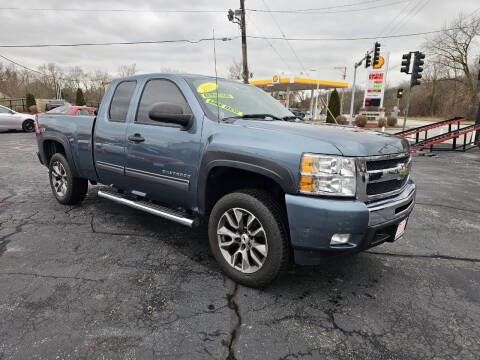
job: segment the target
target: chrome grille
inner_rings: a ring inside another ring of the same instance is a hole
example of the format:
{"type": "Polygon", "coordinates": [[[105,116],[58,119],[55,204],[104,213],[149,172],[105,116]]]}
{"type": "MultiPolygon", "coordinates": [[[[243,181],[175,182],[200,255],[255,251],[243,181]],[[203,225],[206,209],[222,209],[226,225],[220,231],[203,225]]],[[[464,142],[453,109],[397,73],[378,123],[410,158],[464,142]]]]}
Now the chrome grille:
{"type": "Polygon", "coordinates": [[[365,188],[366,200],[371,201],[396,195],[402,191],[408,182],[411,164],[411,156],[403,154],[395,154],[391,155],[365,158],[365,171],[366,175],[365,188]]]}

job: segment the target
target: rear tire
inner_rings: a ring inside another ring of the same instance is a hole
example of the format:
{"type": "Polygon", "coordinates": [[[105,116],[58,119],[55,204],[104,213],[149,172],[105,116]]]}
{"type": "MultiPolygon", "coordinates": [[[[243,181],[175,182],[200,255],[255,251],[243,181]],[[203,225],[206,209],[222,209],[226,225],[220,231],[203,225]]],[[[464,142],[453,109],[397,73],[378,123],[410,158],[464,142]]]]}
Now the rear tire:
{"type": "Polygon", "coordinates": [[[51,157],[49,168],[49,173],[50,183],[53,194],[59,203],[67,205],[73,205],[83,201],[88,191],[88,180],[80,178],[74,177],[70,166],[63,154],[57,153],[51,157]]]}
{"type": "Polygon", "coordinates": [[[30,119],[28,119],[24,121],[22,125],[22,128],[24,132],[34,132],[35,130],[34,121],[30,119]]]}
{"type": "Polygon", "coordinates": [[[284,213],[280,204],[271,195],[264,191],[253,189],[227,194],[216,203],[212,210],[209,221],[209,238],[211,250],[213,254],[223,271],[236,282],[251,287],[261,287],[271,282],[281,273],[286,270],[289,264],[290,245],[284,213]]]}

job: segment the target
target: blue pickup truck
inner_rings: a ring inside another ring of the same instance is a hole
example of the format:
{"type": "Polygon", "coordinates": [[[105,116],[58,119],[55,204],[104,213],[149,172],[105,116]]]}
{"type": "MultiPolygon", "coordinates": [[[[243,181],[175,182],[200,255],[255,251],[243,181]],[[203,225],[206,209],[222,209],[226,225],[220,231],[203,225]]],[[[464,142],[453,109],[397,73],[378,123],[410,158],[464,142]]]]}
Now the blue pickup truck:
{"type": "Polygon", "coordinates": [[[393,242],[402,235],[415,202],[415,184],[410,178],[411,159],[407,140],[354,127],[307,123],[299,119],[269,95],[256,87],[229,80],[196,75],[148,74],[113,80],[108,88],[95,118],[41,114],[36,124],[39,161],[48,167],[52,193],[61,204],[77,204],[85,198],[89,183],[108,185],[97,192],[100,197],[192,227],[207,222],[211,250],[223,271],[234,280],[247,286],[258,287],[269,283],[292,263],[317,264],[327,256],[357,252],[385,242],[393,242]]]}

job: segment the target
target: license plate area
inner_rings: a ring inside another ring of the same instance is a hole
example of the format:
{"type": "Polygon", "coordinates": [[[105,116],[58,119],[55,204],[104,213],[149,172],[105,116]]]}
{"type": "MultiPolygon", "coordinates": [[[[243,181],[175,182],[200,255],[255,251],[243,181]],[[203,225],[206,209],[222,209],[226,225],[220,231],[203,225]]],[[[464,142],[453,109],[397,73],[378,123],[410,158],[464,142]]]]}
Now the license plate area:
{"type": "Polygon", "coordinates": [[[396,240],[402,236],[403,236],[406,228],[408,218],[406,218],[398,224],[395,235],[394,239],[396,240]]]}

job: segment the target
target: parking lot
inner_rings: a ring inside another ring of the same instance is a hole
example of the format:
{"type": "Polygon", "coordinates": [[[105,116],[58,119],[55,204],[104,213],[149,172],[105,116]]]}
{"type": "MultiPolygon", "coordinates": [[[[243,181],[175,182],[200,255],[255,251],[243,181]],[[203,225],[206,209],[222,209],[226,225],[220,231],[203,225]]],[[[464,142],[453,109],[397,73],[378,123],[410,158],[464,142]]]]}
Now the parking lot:
{"type": "Polygon", "coordinates": [[[66,207],[57,203],[51,193],[46,169],[37,161],[35,134],[0,133],[0,359],[153,359],[417,359],[478,359],[480,355],[480,191],[480,150],[463,153],[439,153],[434,157],[414,155],[413,176],[418,185],[417,204],[411,216],[405,237],[392,244],[388,243],[352,257],[327,261],[321,266],[295,268],[265,289],[251,289],[236,285],[222,274],[209,252],[206,228],[193,230],[96,197],[96,186],[91,188],[82,206],[66,207]]]}

